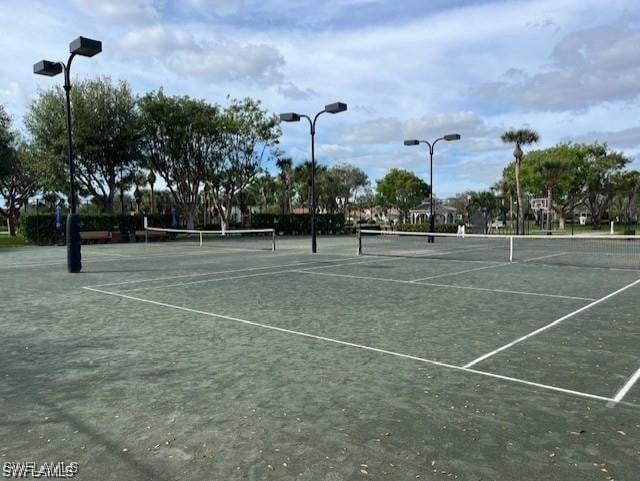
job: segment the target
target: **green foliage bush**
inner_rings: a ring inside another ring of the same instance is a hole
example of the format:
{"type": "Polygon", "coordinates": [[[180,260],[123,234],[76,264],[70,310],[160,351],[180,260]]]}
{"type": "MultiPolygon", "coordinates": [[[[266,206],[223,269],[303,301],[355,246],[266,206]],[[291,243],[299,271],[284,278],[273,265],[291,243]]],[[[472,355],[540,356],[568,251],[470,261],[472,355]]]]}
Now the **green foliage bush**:
{"type": "MultiPolygon", "coordinates": [[[[395,226],[395,230],[409,232],[429,232],[429,225],[424,223],[418,223],[416,224],[398,224],[395,226]]],[[[439,233],[457,233],[458,225],[456,224],[435,224],[434,228],[434,232],[439,233]]]]}
{"type": "MultiPolygon", "coordinates": [[[[30,243],[41,245],[65,244],[66,215],[62,215],[62,227],[59,232],[55,227],[55,216],[52,212],[44,214],[24,214],[20,216],[18,223],[18,230],[30,243]]],[[[132,231],[144,229],[143,215],[99,214],[80,215],[80,231],[95,231],[102,230],[125,233],[132,231]]],[[[147,215],[149,226],[158,227],[169,227],[171,223],[171,216],[163,214],[147,215]]]]}
{"type": "MultiPolygon", "coordinates": [[[[277,234],[292,235],[310,235],[310,214],[280,214],[258,213],[251,216],[251,228],[274,228],[277,234]]],[[[343,234],[345,231],[345,219],[343,214],[316,214],[316,232],[321,235],[326,234],[343,234]]]]}

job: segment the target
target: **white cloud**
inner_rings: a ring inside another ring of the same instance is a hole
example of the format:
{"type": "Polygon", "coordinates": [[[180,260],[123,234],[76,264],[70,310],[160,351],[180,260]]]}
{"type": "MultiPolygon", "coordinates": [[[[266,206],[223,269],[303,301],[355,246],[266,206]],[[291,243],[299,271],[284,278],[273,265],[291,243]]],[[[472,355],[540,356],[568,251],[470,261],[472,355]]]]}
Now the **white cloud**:
{"type": "Polygon", "coordinates": [[[494,150],[500,147],[499,137],[503,130],[501,128],[488,126],[483,119],[473,112],[467,111],[449,113],[441,113],[423,116],[419,118],[401,119],[394,117],[378,118],[354,124],[346,128],[340,136],[341,140],[346,143],[401,144],[404,139],[415,138],[422,140],[432,141],[443,135],[451,133],[458,133],[462,136],[460,148],[466,151],[479,151],[494,150]]]}
{"type": "Polygon", "coordinates": [[[261,44],[242,44],[232,41],[214,42],[200,45],[200,51],[179,51],[167,58],[167,65],[178,74],[198,76],[213,81],[237,81],[262,84],[278,84],[282,79],[280,68],[284,64],[284,60],[277,50],[267,45],[261,44]]]}
{"type": "Polygon", "coordinates": [[[198,38],[190,31],[159,25],[130,32],[123,37],[120,43],[125,50],[143,51],[147,54],[143,61],[153,61],[161,63],[180,76],[205,78],[209,81],[242,82],[272,85],[280,83],[283,77],[280,70],[284,63],[282,55],[274,48],[265,44],[242,43],[227,39],[198,38]]]}
{"type": "Polygon", "coordinates": [[[303,90],[299,88],[291,82],[284,82],[277,90],[286,98],[297,100],[305,100],[318,94],[313,89],[307,88],[303,90]]]}
{"type": "Polygon", "coordinates": [[[222,16],[229,15],[239,12],[244,5],[244,0],[186,0],[187,4],[198,11],[204,13],[222,16]]]}
{"type": "Polygon", "coordinates": [[[572,33],[557,43],[552,52],[552,68],[529,75],[519,70],[511,69],[503,76],[504,80],[485,83],[478,88],[475,96],[484,101],[500,100],[535,110],[551,110],[584,109],[603,102],[632,100],[640,97],[640,90],[637,80],[640,76],[640,51],[637,47],[640,43],[640,29],[627,28],[623,29],[612,26],[593,28],[572,33]]]}
{"type": "Polygon", "coordinates": [[[88,16],[120,21],[123,20],[135,21],[156,18],[159,13],[155,0],[73,0],[73,3],[79,11],[88,16]]]}
{"type": "Polygon", "coordinates": [[[596,141],[601,143],[605,142],[611,147],[617,149],[640,149],[640,126],[637,126],[618,131],[594,131],[575,137],[566,138],[567,141],[591,143],[596,141]]]}

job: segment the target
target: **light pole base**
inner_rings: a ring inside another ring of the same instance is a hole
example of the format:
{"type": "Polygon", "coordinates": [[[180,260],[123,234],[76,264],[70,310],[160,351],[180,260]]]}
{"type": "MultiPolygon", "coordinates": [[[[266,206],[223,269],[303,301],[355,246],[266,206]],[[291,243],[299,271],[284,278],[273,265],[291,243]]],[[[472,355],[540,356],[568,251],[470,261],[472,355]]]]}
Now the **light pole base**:
{"type": "Polygon", "coordinates": [[[69,214],[67,218],[66,231],[67,257],[67,267],[69,273],[79,273],[81,270],[81,248],[80,225],[79,227],[80,220],[78,214],[69,214]]]}

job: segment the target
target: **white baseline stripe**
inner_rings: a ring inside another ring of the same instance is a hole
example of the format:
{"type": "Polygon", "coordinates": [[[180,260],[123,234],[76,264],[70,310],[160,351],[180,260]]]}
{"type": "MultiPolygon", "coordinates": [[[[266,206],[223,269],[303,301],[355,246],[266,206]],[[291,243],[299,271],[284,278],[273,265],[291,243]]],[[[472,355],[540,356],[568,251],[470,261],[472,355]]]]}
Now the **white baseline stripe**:
{"type": "Polygon", "coordinates": [[[266,329],[332,343],[412,360],[463,372],[467,372],[539,388],[576,396],[610,402],[614,400],[612,398],[581,392],[524,380],[473,369],[466,368],[437,361],[354,343],[317,335],[277,327],[234,317],[189,308],[108,291],[87,287],[82,288],[95,292],[164,307],[170,308],[201,315],[223,319],[266,329]]]}
{"type": "Polygon", "coordinates": [[[536,335],[576,315],[577,314],[586,310],[640,283],[640,278],[632,283],[617,290],[599,299],[556,320],[528,334],[517,339],[467,363],[464,367],[468,368],[500,352],[536,335]]]}
{"type": "MultiPolygon", "coordinates": [[[[82,265],[91,264],[113,262],[119,261],[120,262],[124,259],[136,260],[148,259],[165,258],[168,256],[174,257],[211,256],[221,254],[230,255],[228,251],[208,249],[204,250],[198,250],[198,252],[184,253],[181,250],[178,254],[173,251],[163,251],[163,253],[158,255],[144,255],[138,256],[134,255],[128,256],[122,254],[117,259],[116,257],[108,259],[104,258],[98,259],[82,259],[82,265]]],[[[66,265],[66,258],[62,258],[58,260],[45,261],[36,263],[17,263],[0,265],[0,269],[25,268],[61,265],[66,265]]],[[[271,252],[267,255],[274,256],[271,252]]]]}
{"type": "Polygon", "coordinates": [[[614,397],[612,405],[614,405],[621,401],[625,397],[628,392],[633,386],[640,378],[640,367],[630,378],[627,382],[618,392],[614,397]]]}
{"type": "Polygon", "coordinates": [[[410,280],[401,280],[395,279],[353,275],[330,273],[315,272],[308,269],[301,269],[291,270],[291,272],[328,276],[370,280],[385,282],[398,283],[425,286],[429,286],[456,289],[472,290],[530,296],[546,297],[555,298],[575,300],[592,301],[595,299],[579,297],[568,296],[522,291],[518,291],[495,289],[453,285],[421,282],[410,280]]]}

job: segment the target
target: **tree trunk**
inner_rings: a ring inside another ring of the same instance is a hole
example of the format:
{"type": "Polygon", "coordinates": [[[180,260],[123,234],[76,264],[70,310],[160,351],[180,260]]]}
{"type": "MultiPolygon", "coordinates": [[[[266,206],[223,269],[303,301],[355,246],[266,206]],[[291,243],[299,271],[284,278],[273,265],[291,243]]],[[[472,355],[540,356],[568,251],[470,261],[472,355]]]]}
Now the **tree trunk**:
{"type": "Polygon", "coordinates": [[[552,205],[551,206],[552,199],[551,190],[549,187],[548,191],[547,204],[547,230],[551,232],[551,221],[552,205]]]}
{"type": "Polygon", "coordinates": [[[517,207],[518,213],[517,226],[516,231],[520,234],[520,223],[522,220],[522,225],[524,225],[522,199],[520,183],[520,161],[516,160],[515,165],[516,191],[517,189],[517,201],[518,205],[517,207]]]}
{"type": "Polygon", "coordinates": [[[14,201],[11,197],[9,200],[9,214],[8,218],[9,234],[11,236],[16,236],[16,226],[17,214],[14,201]]]}

